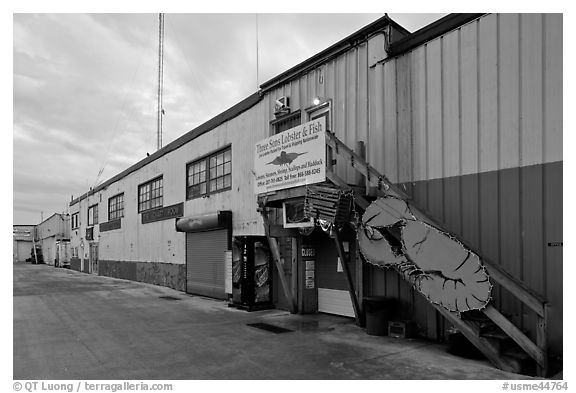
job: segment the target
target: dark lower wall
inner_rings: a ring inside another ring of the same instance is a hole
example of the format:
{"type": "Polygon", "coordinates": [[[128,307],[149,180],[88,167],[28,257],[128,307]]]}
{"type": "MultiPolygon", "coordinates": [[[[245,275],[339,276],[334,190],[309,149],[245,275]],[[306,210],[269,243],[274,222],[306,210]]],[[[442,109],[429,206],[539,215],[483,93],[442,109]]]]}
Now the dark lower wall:
{"type": "Polygon", "coordinates": [[[79,258],[71,258],[70,261],[70,267],[72,270],[81,271],[81,262],[79,258]]]}
{"type": "MultiPolygon", "coordinates": [[[[563,272],[562,247],[554,245],[563,241],[562,177],[563,169],[562,162],[552,163],[463,176],[410,183],[401,185],[412,197],[417,206],[443,225],[444,229],[463,241],[482,257],[500,266],[549,302],[548,337],[551,355],[561,355],[563,339],[563,272]]],[[[391,296],[400,299],[404,308],[410,310],[422,333],[430,338],[442,338],[450,325],[418,294],[393,271],[367,266],[366,294],[391,296]]],[[[496,285],[493,291],[495,305],[518,326],[535,340],[536,316],[506,291],[496,285]]]]}
{"type": "Polygon", "coordinates": [[[164,286],[182,291],[185,291],[186,266],[183,264],[175,264],[155,262],[121,261],[99,260],[99,275],[118,278],[164,286]]]}

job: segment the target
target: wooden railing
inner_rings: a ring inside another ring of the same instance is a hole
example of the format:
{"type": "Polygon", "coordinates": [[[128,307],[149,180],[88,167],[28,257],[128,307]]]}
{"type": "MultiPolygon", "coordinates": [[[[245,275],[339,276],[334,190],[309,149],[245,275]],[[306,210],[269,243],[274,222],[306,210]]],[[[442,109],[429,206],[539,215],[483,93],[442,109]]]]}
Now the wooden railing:
{"type": "MultiPolygon", "coordinates": [[[[535,313],[537,317],[536,338],[536,344],[495,308],[491,304],[481,311],[521,347],[527,354],[535,360],[538,366],[537,372],[538,376],[546,376],[548,370],[547,349],[547,328],[548,306],[546,300],[527,287],[521,282],[513,277],[496,264],[486,258],[482,257],[482,261],[492,280],[504,288],[535,313]]],[[[326,143],[328,147],[328,163],[327,178],[335,184],[341,187],[348,188],[348,184],[336,175],[332,168],[332,156],[341,155],[347,159],[353,167],[369,181],[388,194],[398,197],[410,203],[411,209],[416,216],[422,217],[439,228],[443,228],[439,223],[412,203],[412,199],[386,177],[369,164],[360,156],[342,142],[331,133],[326,132],[326,143]]],[[[466,324],[459,323],[463,333],[478,347],[482,346],[484,354],[499,367],[503,366],[502,362],[487,345],[482,337],[472,337],[473,333],[466,324]]],[[[457,323],[460,318],[446,310],[435,306],[440,312],[452,322],[457,323]]],[[[368,201],[360,196],[356,196],[356,204],[364,210],[368,205],[368,201]]],[[[480,255],[471,247],[460,241],[468,248],[480,255]]]]}

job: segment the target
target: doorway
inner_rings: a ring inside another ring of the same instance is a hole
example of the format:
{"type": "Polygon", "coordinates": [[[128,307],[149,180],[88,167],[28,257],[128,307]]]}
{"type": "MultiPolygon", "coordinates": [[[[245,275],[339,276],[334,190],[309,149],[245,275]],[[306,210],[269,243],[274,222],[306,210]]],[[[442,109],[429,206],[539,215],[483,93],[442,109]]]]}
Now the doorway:
{"type": "Polygon", "coordinates": [[[90,273],[94,274],[98,274],[98,243],[94,242],[89,244],[89,259],[90,273]]]}

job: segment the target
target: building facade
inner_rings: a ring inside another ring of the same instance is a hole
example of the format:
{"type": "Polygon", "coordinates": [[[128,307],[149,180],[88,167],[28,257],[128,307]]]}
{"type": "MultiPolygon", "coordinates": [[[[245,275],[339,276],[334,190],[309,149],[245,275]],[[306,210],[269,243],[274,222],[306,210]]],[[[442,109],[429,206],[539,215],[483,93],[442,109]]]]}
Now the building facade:
{"type": "MultiPolygon", "coordinates": [[[[366,296],[383,295],[397,300],[402,318],[411,320],[420,336],[444,340],[453,322],[435,308],[395,271],[366,264],[359,252],[355,233],[343,233],[341,254],[329,233],[318,227],[302,231],[285,225],[287,206],[293,203],[296,209],[305,199],[306,186],[257,195],[255,191],[254,156],[256,143],[268,137],[321,118],[325,129],[407,194],[411,202],[493,267],[493,277],[500,277],[492,290],[493,306],[517,327],[539,342],[544,335],[548,356],[562,356],[562,16],[553,14],[453,14],[411,35],[386,16],[264,84],[258,92],[70,203],[72,268],[80,271],[162,285],[190,293],[225,299],[247,290],[240,276],[248,270],[264,283],[248,288],[273,306],[301,313],[318,312],[355,316],[347,270],[359,300],[366,296]],[[527,306],[533,297],[546,306],[545,333],[527,306]],[[520,300],[509,294],[510,288],[522,288],[520,300]],[[250,271],[245,262],[250,259],[257,261],[250,271]]],[[[365,198],[376,197],[381,183],[332,150],[326,161],[332,173],[365,198]]]]}
{"type": "Polygon", "coordinates": [[[13,225],[13,262],[23,262],[31,258],[33,250],[33,237],[35,225],[13,225]]]}
{"type": "Polygon", "coordinates": [[[37,245],[41,248],[44,263],[55,266],[61,266],[60,262],[64,262],[68,260],[68,245],[70,241],[70,220],[69,215],[56,213],[43,221],[35,227],[35,237],[37,245]]]}

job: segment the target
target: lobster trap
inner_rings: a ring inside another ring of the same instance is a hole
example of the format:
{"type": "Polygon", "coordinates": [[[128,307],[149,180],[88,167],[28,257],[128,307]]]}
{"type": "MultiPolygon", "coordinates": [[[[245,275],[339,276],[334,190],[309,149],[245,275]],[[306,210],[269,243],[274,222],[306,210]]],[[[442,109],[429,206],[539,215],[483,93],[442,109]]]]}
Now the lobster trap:
{"type": "Polygon", "coordinates": [[[353,208],[353,195],[351,191],[346,191],[336,188],[321,186],[307,186],[304,208],[304,212],[306,217],[318,220],[322,220],[339,225],[349,222],[353,208]]]}

